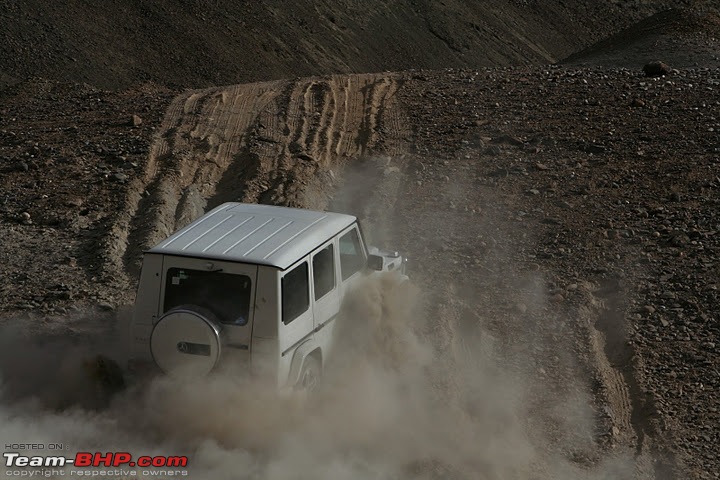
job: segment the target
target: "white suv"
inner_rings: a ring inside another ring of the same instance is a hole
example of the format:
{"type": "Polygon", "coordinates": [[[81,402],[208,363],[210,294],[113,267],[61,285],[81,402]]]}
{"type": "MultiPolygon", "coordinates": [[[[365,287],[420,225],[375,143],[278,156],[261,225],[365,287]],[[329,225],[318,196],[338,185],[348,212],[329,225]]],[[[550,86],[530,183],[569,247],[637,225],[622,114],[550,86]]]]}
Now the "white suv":
{"type": "Polygon", "coordinates": [[[245,369],[276,382],[279,387],[313,388],[320,376],[333,340],[333,326],[345,293],[364,270],[397,270],[404,276],[405,262],[399,254],[375,249],[369,254],[356,218],[349,215],[253,204],[227,203],[212,210],[145,253],[131,328],[131,371],[152,363],[168,374],[206,374],[217,368],[245,369]]]}

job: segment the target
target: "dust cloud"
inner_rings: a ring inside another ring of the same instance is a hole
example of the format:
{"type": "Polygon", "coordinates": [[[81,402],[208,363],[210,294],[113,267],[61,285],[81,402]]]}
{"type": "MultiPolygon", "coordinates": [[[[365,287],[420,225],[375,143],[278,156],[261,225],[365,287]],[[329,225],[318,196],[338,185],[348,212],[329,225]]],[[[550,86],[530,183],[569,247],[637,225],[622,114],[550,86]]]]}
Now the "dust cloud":
{"type": "MultiPolygon", "coordinates": [[[[2,332],[0,428],[1,443],[64,443],[70,456],[79,451],[128,451],[135,455],[189,455],[189,478],[210,479],[448,479],[616,478],[628,474],[627,462],[616,459],[600,466],[602,473],[582,469],[564,459],[539,459],[540,453],[527,434],[529,418],[526,406],[524,380],[492,363],[492,346],[486,342],[469,343],[442,349],[425,334],[432,326],[424,315],[426,294],[391,274],[365,277],[345,299],[335,332],[337,341],[320,388],[311,397],[296,393],[280,395],[270,387],[240,376],[216,375],[187,382],[163,376],[134,386],[113,397],[109,405],[88,404],[78,392],[97,399],[80,360],[87,351],[67,339],[44,344],[31,341],[16,328],[5,326],[2,332]]],[[[574,415],[583,416],[582,399],[573,399],[563,406],[574,415]]],[[[0,477],[14,478],[4,467],[0,477]]],[[[142,478],[141,471],[126,478],[142,478]]]]}

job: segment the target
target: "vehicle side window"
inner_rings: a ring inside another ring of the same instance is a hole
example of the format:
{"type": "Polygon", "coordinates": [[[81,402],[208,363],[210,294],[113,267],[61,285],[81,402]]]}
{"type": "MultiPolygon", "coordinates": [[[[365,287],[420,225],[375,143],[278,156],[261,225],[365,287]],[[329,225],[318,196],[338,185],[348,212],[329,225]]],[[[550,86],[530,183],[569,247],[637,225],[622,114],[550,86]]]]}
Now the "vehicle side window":
{"type": "Polygon", "coordinates": [[[316,300],[322,297],[329,292],[335,287],[334,249],[332,244],[330,244],[314,256],[312,261],[314,284],[314,294],[316,300]]]}
{"type": "Polygon", "coordinates": [[[357,229],[353,229],[341,237],[339,241],[339,251],[340,255],[342,279],[345,280],[361,269],[365,261],[357,229]]]}
{"type": "Polygon", "coordinates": [[[282,295],[282,322],[287,325],[306,311],[309,307],[309,276],[308,263],[304,262],[292,270],[284,275],[281,281],[282,295]]]}

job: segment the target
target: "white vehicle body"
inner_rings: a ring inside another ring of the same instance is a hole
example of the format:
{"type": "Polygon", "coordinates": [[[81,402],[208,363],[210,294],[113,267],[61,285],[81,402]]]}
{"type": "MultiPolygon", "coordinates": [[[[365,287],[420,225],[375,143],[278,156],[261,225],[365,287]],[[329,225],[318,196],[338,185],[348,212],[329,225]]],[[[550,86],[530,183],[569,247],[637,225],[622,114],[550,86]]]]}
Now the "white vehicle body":
{"type": "Polygon", "coordinates": [[[403,258],[396,254],[368,255],[356,218],[350,215],[253,204],[227,203],[214,209],[145,252],[131,328],[131,369],[153,363],[166,373],[206,374],[217,368],[246,370],[270,380],[282,388],[295,386],[309,367],[322,368],[332,347],[333,328],[344,294],[361,275],[367,264],[376,270],[404,269],[403,258]]]}

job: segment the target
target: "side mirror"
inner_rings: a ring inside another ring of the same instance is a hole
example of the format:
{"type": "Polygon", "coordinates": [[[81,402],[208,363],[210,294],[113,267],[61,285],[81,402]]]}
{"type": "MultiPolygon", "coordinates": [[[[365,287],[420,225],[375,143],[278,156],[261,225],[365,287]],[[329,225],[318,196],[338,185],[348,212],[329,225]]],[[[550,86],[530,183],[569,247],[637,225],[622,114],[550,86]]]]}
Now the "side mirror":
{"type": "Polygon", "coordinates": [[[368,254],[366,265],[368,269],[378,271],[383,271],[384,267],[384,258],[381,256],[372,254],[368,254]]]}

